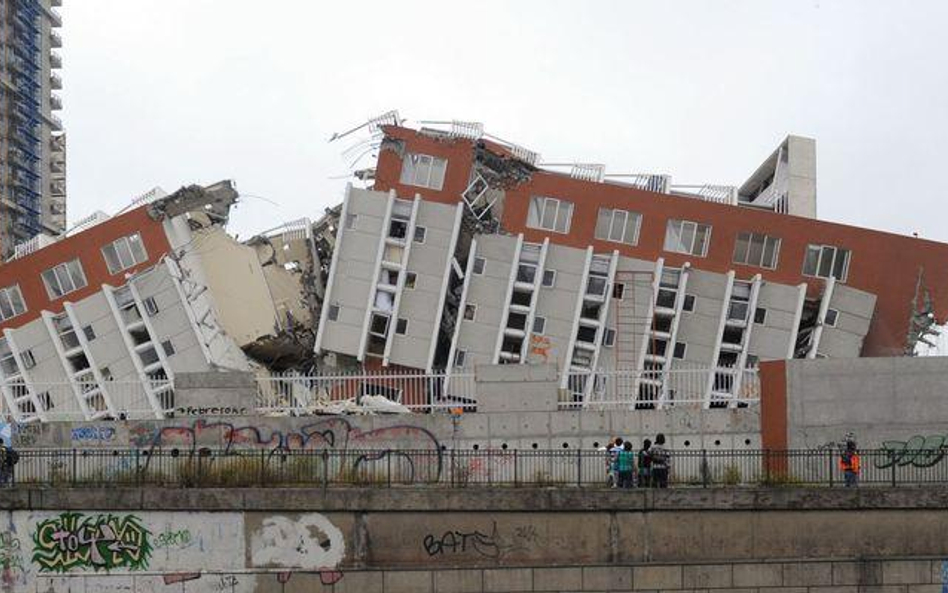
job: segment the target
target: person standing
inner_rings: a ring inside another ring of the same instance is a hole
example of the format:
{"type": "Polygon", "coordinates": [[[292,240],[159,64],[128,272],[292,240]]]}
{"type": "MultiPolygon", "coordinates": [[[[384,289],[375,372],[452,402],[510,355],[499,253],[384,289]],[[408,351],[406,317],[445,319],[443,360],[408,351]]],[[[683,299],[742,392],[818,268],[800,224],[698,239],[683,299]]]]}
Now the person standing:
{"type": "Polygon", "coordinates": [[[10,479],[12,474],[12,464],[9,463],[10,454],[5,444],[4,440],[0,437],[0,486],[6,486],[10,479]]]}
{"type": "Polygon", "coordinates": [[[623,445],[623,449],[617,453],[618,486],[621,488],[632,488],[634,481],[634,465],[635,455],[632,445],[630,441],[626,441],[623,445]]]}
{"type": "Polygon", "coordinates": [[[844,475],[844,481],[845,487],[854,487],[858,486],[860,470],[860,458],[856,450],[856,444],[854,440],[847,440],[844,451],[840,454],[839,466],[844,475]]]}
{"type": "Polygon", "coordinates": [[[638,487],[650,487],[651,483],[651,475],[650,471],[651,465],[651,455],[650,448],[652,444],[651,439],[644,439],[642,448],[639,450],[637,458],[638,477],[638,487]]]}
{"type": "Polygon", "coordinates": [[[609,450],[610,459],[611,485],[613,488],[618,487],[618,455],[623,449],[623,439],[617,436],[614,440],[612,445],[609,450]]]}
{"type": "Polygon", "coordinates": [[[665,447],[665,438],[664,434],[660,433],[655,437],[655,442],[650,451],[651,464],[650,469],[652,486],[659,488],[667,488],[671,461],[670,457],[670,453],[665,447]]]}

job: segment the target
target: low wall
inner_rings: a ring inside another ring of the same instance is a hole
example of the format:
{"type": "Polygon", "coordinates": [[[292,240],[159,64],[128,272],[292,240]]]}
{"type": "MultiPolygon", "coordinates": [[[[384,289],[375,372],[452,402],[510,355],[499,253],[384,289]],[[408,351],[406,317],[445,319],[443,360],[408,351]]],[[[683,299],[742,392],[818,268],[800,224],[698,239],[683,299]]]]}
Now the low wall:
{"type": "Polygon", "coordinates": [[[948,492],[933,489],[849,490],[699,490],[578,493],[565,490],[475,491],[410,490],[288,490],[272,489],[180,490],[21,490],[0,492],[0,591],[209,591],[306,593],[325,591],[395,592],[524,591],[680,591],[746,588],[751,591],[854,591],[879,586],[879,591],[939,591],[947,554],[948,492]]]}

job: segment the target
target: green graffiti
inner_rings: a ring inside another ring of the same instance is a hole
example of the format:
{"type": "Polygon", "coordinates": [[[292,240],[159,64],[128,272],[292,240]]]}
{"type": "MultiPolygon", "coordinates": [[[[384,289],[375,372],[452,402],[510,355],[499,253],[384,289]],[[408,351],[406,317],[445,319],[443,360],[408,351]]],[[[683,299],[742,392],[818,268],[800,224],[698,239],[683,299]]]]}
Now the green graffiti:
{"type": "Polygon", "coordinates": [[[108,514],[89,515],[73,512],[67,512],[38,523],[33,538],[33,552],[32,561],[38,565],[41,572],[52,572],[63,573],[75,570],[111,571],[116,569],[141,570],[147,569],[151,553],[150,532],[138,517],[131,515],[119,516],[108,514]]]}
{"type": "Polygon", "coordinates": [[[929,436],[915,435],[907,441],[884,441],[881,448],[886,452],[886,456],[876,459],[875,466],[881,469],[897,466],[911,466],[919,468],[928,468],[933,466],[944,458],[946,450],[946,437],[942,435],[933,435],[929,436]]]}

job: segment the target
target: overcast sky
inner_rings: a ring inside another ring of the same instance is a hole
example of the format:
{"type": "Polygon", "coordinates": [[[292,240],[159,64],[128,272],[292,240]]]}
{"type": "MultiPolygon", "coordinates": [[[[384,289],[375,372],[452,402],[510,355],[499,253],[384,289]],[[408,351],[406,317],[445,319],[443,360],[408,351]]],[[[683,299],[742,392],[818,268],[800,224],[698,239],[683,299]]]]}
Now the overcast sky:
{"type": "Polygon", "coordinates": [[[819,218],[948,241],[945,171],[948,136],[948,2],[837,1],[561,2],[318,2],[299,0],[66,0],[62,11],[64,124],[68,133],[68,206],[71,221],[99,209],[112,213],[157,184],[170,192],[184,184],[234,178],[240,191],[267,199],[247,198],[238,208],[231,228],[243,236],[305,215],[316,219],[325,207],[340,202],[347,167],[330,135],[394,108],[410,121],[456,118],[484,122],[487,131],[540,152],[547,161],[605,162],[610,172],[668,172],[676,183],[740,184],[789,132],[817,138],[819,218]]]}

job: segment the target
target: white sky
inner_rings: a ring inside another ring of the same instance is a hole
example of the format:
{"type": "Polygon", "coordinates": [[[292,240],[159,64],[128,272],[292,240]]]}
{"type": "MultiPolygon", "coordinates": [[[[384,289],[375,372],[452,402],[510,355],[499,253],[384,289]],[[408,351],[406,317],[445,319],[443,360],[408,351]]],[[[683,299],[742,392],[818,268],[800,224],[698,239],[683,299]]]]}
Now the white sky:
{"type": "Polygon", "coordinates": [[[311,0],[66,0],[62,9],[64,123],[68,134],[68,205],[71,221],[99,209],[112,213],[157,184],[170,192],[187,183],[233,178],[242,192],[262,196],[278,205],[250,197],[237,208],[232,229],[244,236],[301,216],[317,218],[324,208],[340,201],[347,167],[329,136],[394,107],[411,121],[450,118],[485,122],[487,131],[540,152],[547,161],[606,162],[609,171],[671,173],[674,182],[740,184],[789,132],[817,138],[819,214],[821,218],[948,241],[944,174],[948,133],[948,1],[797,0],[568,2],[315,2],[311,0]]]}

